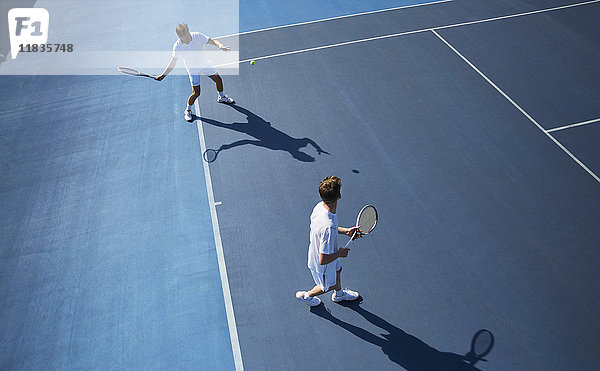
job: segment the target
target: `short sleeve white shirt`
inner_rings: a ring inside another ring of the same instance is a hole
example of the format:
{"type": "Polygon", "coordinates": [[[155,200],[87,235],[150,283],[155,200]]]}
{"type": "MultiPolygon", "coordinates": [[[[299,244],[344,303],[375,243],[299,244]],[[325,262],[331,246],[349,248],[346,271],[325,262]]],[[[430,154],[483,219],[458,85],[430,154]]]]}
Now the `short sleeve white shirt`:
{"type": "Polygon", "coordinates": [[[320,201],[313,209],[310,219],[310,240],[308,254],[308,268],[319,273],[324,273],[328,265],[332,264],[339,265],[339,259],[327,265],[323,265],[319,264],[319,253],[324,254],[332,254],[338,250],[338,242],[337,238],[338,232],[338,226],[337,215],[328,211],[325,207],[324,203],[320,201]]]}
{"type": "Polygon", "coordinates": [[[179,37],[175,43],[174,43],[172,51],[172,58],[183,59],[187,70],[189,74],[198,74],[205,68],[212,67],[211,63],[205,56],[203,51],[204,45],[206,45],[209,39],[209,37],[199,32],[191,32],[192,39],[189,44],[184,44],[179,37]]]}

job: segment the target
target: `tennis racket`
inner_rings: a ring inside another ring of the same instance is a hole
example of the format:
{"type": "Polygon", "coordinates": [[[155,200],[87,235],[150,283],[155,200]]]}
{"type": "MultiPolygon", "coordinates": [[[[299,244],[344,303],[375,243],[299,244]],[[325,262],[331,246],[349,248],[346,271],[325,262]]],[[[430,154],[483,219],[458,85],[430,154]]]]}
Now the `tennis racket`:
{"type": "MultiPolygon", "coordinates": [[[[359,228],[360,235],[367,235],[373,231],[377,224],[378,218],[378,214],[376,208],[372,205],[368,204],[362,208],[358,214],[356,224],[359,228]]],[[[351,237],[344,247],[347,248],[354,239],[357,232],[356,231],[351,237]]]]}
{"type": "Polygon", "coordinates": [[[153,79],[156,77],[151,75],[143,73],[135,69],[126,67],[119,67],[118,70],[120,72],[127,75],[144,77],[153,78],[153,79]]]}

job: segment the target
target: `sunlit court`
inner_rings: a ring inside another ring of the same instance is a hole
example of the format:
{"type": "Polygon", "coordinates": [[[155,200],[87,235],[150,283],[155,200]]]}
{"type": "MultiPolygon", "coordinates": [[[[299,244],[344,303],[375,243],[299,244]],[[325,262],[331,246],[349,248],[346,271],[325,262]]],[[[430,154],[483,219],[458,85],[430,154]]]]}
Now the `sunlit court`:
{"type": "Polygon", "coordinates": [[[0,0],[0,370],[98,369],[105,370],[596,370],[600,368],[600,99],[599,0],[515,0],[233,1],[0,0]]]}

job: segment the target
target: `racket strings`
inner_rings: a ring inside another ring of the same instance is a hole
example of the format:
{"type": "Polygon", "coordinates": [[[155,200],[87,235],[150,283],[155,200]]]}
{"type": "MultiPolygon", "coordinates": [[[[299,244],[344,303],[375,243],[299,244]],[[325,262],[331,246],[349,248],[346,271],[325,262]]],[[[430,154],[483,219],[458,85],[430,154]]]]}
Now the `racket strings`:
{"type": "Polygon", "coordinates": [[[375,208],[371,206],[368,206],[363,209],[358,218],[358,225],[360,230],[363,234],[367,234],[373,230],[377,222],[377,212],[375,208]]]}
{"type": "Polygon", "coordinates": [[[119,67],[118,70],[120,72],[128,75],[139,76],[146,76],[146,75],[135,69],[126,67],[119,67]]]}
{"type": "Polygon", "coordinates": [[[131,68],[123,67],[119,67],[118,70],[123,73],[130,74],[139,74],[139,71],[136,70],[131,68]]]}

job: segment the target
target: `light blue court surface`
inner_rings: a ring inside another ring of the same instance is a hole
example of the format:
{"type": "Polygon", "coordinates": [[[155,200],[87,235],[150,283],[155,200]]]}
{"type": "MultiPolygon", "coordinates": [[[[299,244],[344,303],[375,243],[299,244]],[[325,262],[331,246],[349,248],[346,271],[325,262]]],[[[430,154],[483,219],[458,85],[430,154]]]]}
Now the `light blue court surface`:
{"type": "MultiPolygon", "coordinates": [[[[124,76],[0,76],[0,369],[153,369],[234,370],[236,356],[245,370],[303,370],[311,368],[350,370],[597,370],[600,366],[599,267],[600,263],[600,184],[592,175],[600,174],[598,89],[600,77],[594,20],[600,18],[600,1],[552,0],[504,1],[457,0],[240,35],[240,59],[263,57],[255,66],[241,64],[239,76],[224,76],[226,92],[237,100],[235,107],[218,104],[213,83],[205,77],[194,123],[183,121],[184,104],[191,90],[186,76],[170,76],[161,82],[124,76]],[[333,304],[325,294],[321,307],[310,309],[295,299],[294,292],[313,286],[306,264],[309,212],[318,200],[317,183],[331,173],[342,177],[343,185],[338,217],[341,225],[349,226],[364,203],[375,203],[382,217],[374,234],[354,244],[349,258],[344,260],[343,286],[360,291],[363,301],[347,305],[333,304]],[[496,342],[486,361],[465,362],[473,334],[482,327],[493,332],[496,342]],[[412,34],[308,51],[304,49],[408,32],[412,34]],[[230,290],[224,290],[216,247],[222,246],[230,290]],[[202,156],[205,149],[220,149],[214,162],[206,163],[202,156]],[[587,122],[591,123],[550,132],[560,127],[587,122]]],[[[423,3],[418,1],[286,1],[241,1],[239,32],[423,3]]],[[[147,33],[195,17],[182,11],[197,2],[178,1],[163,12],[154,11],[154,1],[139,9],[135,28],[147,33]]],[[[110,18],[116,28],[104,29],[108,17],[94,23],[98,9],[90,9],[81,35],[107,34],[101,42],[127,45],[131,39],[124,5],[110,18]]],[[[161,33],[147,41],[171,47],[173,35],[161,33]]]]}
{"type": "Polygon", "coordinates": [[[2,77],[2,217],[0,287],[2,301],[0,363],[3,369],[133,369],[168,368],[197,369],[198,364],[214,369],[232,369],[233,362],[221,287],[197,136],[194,128],[174,123],[175,101],[185,100],[186,77],[174,77],[160,86],[147,80],[80,76],[2,77]]]}

